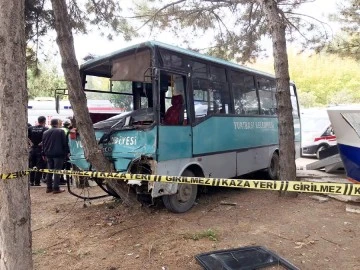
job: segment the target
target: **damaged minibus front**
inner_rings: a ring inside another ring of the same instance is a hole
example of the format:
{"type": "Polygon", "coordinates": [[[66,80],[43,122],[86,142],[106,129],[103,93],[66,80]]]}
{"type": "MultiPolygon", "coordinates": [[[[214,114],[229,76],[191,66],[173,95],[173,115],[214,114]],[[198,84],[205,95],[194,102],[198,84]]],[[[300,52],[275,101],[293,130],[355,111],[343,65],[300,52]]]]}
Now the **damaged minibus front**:
{"type": "MultiPolygon", "coordinates": [[[[101,93],[104,91],[94,88],[94,85],[109,84],[108,93],[113,95],[112,101],[125,112],[98,122],[94,121],[94,128],[97,141],[101,145],[104,154],[113,164],[116,171],[133,173],[152,174],[157,173],[157,163],[159,156],[158,146],[159,136],[159,125],[164,125],[163,119],[165,114],[165,110],[169,108],[171,96],[175,87],[174,74],[161,74],[157,67],[159,60],[155,57],[157,48],[151,43],[146,43],[131,47],[97,59],[92,60],[82,65],[80,70],[84,86],[85,92],[101,93]]],[[[197,189],[184,184],[184,192],[188,193],[178,198],[177,192],[178,184],[171,184],[157,183],[135,180],[127,180],[130,187],[136,194],[139,200],[148,202],[165,195],[165,206],[175,212],[184,212],[191,208],[196,197],[197,189]]],[[[70,161],[78,170],[95,170],[86,159],[80,139],[81,134],[73,132],[69,140],[71,154],[70,161]]],[[[181,175],[182,171],[173,171],[171,172],[181,175]]]]}

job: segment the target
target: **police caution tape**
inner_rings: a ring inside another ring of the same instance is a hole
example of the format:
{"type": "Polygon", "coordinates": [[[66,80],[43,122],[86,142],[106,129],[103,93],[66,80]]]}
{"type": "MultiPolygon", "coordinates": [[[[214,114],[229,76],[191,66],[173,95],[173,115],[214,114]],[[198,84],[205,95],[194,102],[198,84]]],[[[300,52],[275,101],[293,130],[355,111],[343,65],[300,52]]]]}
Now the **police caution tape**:
{"type": "Polygon", "coordinates": [[[14,172],[15,173],[0,174],[1,178],[0,179],[5,180],[19,178],[27,175],[32,171],[34,170],[32,169],[30,169],[30,170],[14,172]]]}
{"type": "Polygon", "coordinates": [[[315,193],[360,196],[360,184],[346,183],[336,183],[314,182],[291,181],[271,180],[252,180],[236,179],[214,178],[175,176],[154,175],[140,174],[135,174],[112,172],[81,171],[63,170],[34,169],[6,174],[1,174],[1,179],[5,180],[10,179],[14,179],[29,174],[30,171],[37,171],[46,173],[50,173],[95,178],[107,179],[130,180],[136,180],[156,182],[169,183],[189,184],[210,186],[255,189],[279,191],[300,192],[315,193]]]}

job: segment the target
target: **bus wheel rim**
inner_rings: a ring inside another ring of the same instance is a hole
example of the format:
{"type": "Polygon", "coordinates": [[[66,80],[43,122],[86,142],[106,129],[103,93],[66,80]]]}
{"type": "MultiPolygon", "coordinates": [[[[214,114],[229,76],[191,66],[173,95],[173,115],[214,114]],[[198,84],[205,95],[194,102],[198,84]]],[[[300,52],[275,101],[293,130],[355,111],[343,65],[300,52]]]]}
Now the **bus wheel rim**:
{"type": "Polygon", "coordinates": [[[179,185],[177,196],[179,202],[186,202],[190,200],[192,192],[192,188],[191,185],[187,184],[181,184],[183,185],[179,185]]]}

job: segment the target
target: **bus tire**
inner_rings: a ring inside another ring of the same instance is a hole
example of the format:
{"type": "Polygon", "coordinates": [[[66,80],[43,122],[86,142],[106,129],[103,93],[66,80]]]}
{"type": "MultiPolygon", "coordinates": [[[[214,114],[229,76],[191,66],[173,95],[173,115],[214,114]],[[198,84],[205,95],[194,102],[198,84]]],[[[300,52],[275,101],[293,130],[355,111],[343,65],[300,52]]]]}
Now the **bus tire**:
{"type": "MultiPolygon", "coordinates": [[[[170,195],[166,195],[162,196],[162,199],[165,206],[169,211],[176,213],[183,213],[189,210],[194,205],[197,195],[198,186],[197,185],[189,184],[178,184],[178,190],[176,194],[170,195]]],[[[193,177],[195,176],[193,172],[189,170],[185,170],[182,175],[182,176],[186,176],[193,177]]]]}
{"type": "Polygon", "coordinates": [[[279,178],[279,154],[276,152],[274,152],[271,159],[269,166],[267,170],[268,177],[272,180],[278,180],[279,178]]]}

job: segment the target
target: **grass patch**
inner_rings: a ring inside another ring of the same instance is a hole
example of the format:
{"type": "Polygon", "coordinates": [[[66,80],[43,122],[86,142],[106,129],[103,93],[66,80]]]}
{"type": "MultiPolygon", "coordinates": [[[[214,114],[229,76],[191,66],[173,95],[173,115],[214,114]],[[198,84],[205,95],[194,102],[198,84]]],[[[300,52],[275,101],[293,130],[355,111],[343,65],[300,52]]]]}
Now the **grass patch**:
{"type": "Polygon", "coordinates": [[[39,250],[35,250],[31,253],[34,255],[39,255],[46,254],[46,250],[44,249],[37,249],[39,250]]]}
{"type": "Polygon", "coordinates": [[[186,239],[190,239],[196,241],[206,238],[212,241],[218,241],[218,237],[217,232],[212,229],[206,229],[208,230],[204,230],[204,231],[191,234],[185,234],[184,237],[186,239]]]}

